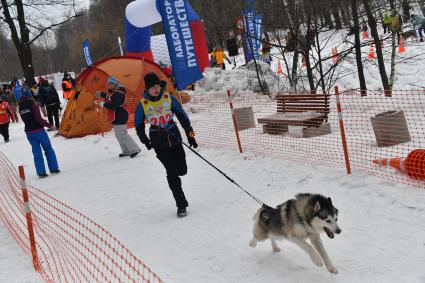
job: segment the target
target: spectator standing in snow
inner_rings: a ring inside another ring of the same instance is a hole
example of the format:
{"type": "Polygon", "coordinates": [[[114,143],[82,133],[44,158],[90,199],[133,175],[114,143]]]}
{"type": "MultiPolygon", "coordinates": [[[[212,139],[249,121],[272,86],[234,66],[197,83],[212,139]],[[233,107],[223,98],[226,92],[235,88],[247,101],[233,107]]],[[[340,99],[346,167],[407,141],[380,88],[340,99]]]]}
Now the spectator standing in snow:
{"type": "Polygon", "coordinates": [[[13,116],[12,122],[18,122],[17,111],[17,101],[15,95],[13,94],[11,89],[10,86],[4,84],[3,89],[2,99],[8,103],[13,116]]]}
{"type": "MultiPolygon", "coordinates": [[[[22,86],[20,81],[18,80],[15,81],[11,83],[13,84],[10,85],[15,85],[12,88],[12,90],[16,100],[17,101],[19,102],[20,101],[20,97],[22,92],[22,86]]],[[[32,96],[32,93],[31,94],[32,96]]]]}
{"type": "Polygon", "coordinates": [[[60,125],[59,124],[59,119],[60,101],[59,96],[56,90],[53,86],[49,84],[48,80],[40,77],[38,82],[39,86],[39,102],[42,109],[46,109],[42,112],[46,112],[48,119],[49,123],[55,125],[56,129],[58,129],[60,125]]]}
{"type": "Polygon", "coordinates": [[[397,36],[397,41],[399,45],[400,43],[400,36],[402,29],[402,25],[403,23],[401,15],[396,11],[394,10],[391,15],[390,31],[395,34],[396,32],[397,36]]]}
{"type": "Polygon", "coordinates": [[[166,169],[167,179],[169,187],[173,194],[177,208],[177,215],[179,218],[187,216],[186,208],[188,204],[182,188],[182,183],[180,177],[186,175],[187,171],[187,167],[184,149],[182,145],[182,138],[179,130],[173,119],[175,114],[186,133],[188,143],[195,148],[198,146],[194,137],[195,137],[189,118],[178,101],[165,90],[166,82],[160,80],[155,73],[149,73],[144,76],[145,86],[146,90],[137,106],[135,113],[135,124],[138,137],[149,151],[153,147],[157,157],[166,169]],[[149,139],[145,132],[145,118],[150,125],[149,134],[149,139]]]}
{"type": "Polygon", "coordinates": [[[119,157],[129,156],[133,159],[141,150],[139,147],[129,135],[127,131],[127,124],[129,115],[128,111],[124,107],[126,92],[125,86],[119,83],[115,77],[109,77],[107,81],[107,93],[99,92],[96,93],[97,98],[104,100],[100,102],[100,106],[105,108],[109,110],[109,115],[111,118],[115,134],[120,146],[122,151],[119,155],[119,157]]]}
{"type": "Polygon", "coordinates": [[[19,113],[25,125],[25,132],[28,140],[32,147],[32,151],[37,174],[40,178],[44,178],[48,176],[46,172],[42,150],[43,149],[47,160],[49,171],[53,174],[61,173],[60,172],[55,152],[51,144],[49,137],[44,129],[45,126],[51,130],[56,130],[55,126],[42,119],[39,106],[33,101],[31,90],[27,87],[23,87],[21,98],[19,104],[19,113]]]}
{"type": "Polygon", "coordinates": [[[67,100],[74,96],[75,92],[75,81],[71,76],[69,73],[65,72],[62,81],[63,98],[67,100]]]}
{"type": "Polygon", "coordinates": [[[390,27],[391,21],[391,15],[388,11],[383,14],[383,24],[384,34],[388,33],[386,32],[391,30],[388,28],[390,27]]]}
{"type": "Polygon", "coordinates": [[[225,65],[224,60],[227,60],[229,64],[231,63],[227,56],[225,54],[221,47],[216,47],[214,52],[214,56],[217,66],[221,67],[222,70],[224,70],[226,69],[225,65]]]}
{"type": "Polygon", "coordinates": [[[362,23],[362,27],[363,39],[368,38],[369,38],[368,27],[367,23],[363,20],[362,23]]]}
{"type": "MultiPolygon", "coordinates": [[[[0,133],[3,137],[4,138],[4,142],[9,142],[9,126],[10,120],[14,120],[14,117],[12,112],[7,102],[3,100],[3,95],[0,95],[0,133]]],[[[1,86],[0,88],[0,94],[1,92],[1,86]]]]}
{"type": "Polygon", "coordinates": [[[411,17],[411,21],[415,27],[418,26],[419,26],[418,32],[420,37],[420,41],[422,42],[424,41],[423,36],[424,36],[423,33],[425,33],[425,17],[423,16],[412,14],[411,17]]]}

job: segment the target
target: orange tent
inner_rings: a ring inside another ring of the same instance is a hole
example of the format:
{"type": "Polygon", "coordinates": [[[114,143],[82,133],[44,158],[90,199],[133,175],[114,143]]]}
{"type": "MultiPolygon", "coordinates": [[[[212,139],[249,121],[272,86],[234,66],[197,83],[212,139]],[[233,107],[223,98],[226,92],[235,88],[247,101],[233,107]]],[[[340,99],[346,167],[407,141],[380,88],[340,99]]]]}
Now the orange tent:
{"type": "Polygon", "coordinates": [[[126,108],[130,113],[129,122],[129,126],[132,125],[134,118],[134,112],[144,90],[144,82],[143,78],[146,73],[153,72],[157,74],[160,79],[167,82],[167,90],[183,103],[190,100],[186,93],[177,93],[171,81],[160,69],[159,65],[145,59],[131,56],[122,56],[120,57],[112,57],[106,58],[96,63],[79,74],[76,80],[76,93],[68,102],[64,113],[58,133],[66,138],[79,137],[106,132],[112,129],[111,121],[109,121],[106,109],[97,107],[95,103],[96,91],[105,91],[104,87],[109,76],[113,76],[117,78],[119,82],[125,85],[127,93],[125,103],[126,108]]]}

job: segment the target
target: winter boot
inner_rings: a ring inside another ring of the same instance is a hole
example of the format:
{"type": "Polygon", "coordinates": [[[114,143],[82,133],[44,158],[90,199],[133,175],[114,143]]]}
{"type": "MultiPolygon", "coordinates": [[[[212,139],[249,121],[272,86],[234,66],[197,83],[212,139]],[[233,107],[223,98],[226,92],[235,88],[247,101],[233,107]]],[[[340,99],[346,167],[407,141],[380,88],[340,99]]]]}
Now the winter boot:
{"type": "Polygon", "coordinates": [[[61,172],[59,171],[61,170],[57,169],[50,172],[53,174],[57,174],[61,172]]]}
{"type": "Polygon", "coordinates": [[[177,216],[178,218],[182,218],[187,216],[187,213],[186,208],[178,208],[177,211],[177,216]]]}
{"type": "Polygon", "coordinates": [[[130,158],[134,158],[136,156],[141,152],[139,151],[136,152],[131,154],[130,157],[130,158]]]}
{"type": "Polygon", "coordinates": [[[48,177],[48,175],[46,174],[38,174],[38,175],[40,179],[48,177]]]}
{"type": "Polygon", "coordinates": [[[128,155],[121,153],[119,154],[119,158],[125,157],[128,156],[128,155]]]}

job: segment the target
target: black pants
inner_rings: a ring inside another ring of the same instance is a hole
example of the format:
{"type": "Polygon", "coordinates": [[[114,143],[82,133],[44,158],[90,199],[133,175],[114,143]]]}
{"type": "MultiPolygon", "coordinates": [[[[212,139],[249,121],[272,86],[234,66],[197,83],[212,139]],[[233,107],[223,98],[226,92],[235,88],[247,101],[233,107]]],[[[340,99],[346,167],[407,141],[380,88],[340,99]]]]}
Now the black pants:
{"type": "Polygon", "coordinates": [[[184,208],[188,206],[188,203],[183,192],[181,180],[179,176],[184,176],[187,172],[187,167],[185,155],[185,152],[182,145],[181,144],[168,148],[163,148],[155,149],[158,158],[164,166],[166,170],[169,187],[173,194],[176,204],[177,208],[184,208]]]}
{"type": "Polygon", "coordinates": [[[9,140],[9,123],[4,123],[6,124],[0,124],[0,133],[3,137],[5,142],[9,140]]]}
{"type": "Polygon", "coordinates": [[[53,125],[53,118],[54,120],[54,124],[57,129],[59,128],[59,106],[56,104],[52,105],[50,105],[46,106],[46,110],[48,118],[49,123],[53,125]]]}

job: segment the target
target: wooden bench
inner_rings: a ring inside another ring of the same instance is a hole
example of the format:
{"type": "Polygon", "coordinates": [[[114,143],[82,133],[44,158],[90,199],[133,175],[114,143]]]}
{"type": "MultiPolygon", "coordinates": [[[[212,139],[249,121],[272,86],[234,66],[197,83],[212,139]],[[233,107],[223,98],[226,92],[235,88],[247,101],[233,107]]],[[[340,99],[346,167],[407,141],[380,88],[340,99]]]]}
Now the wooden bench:
{"type": "Polygon", "coordinates": [[[281,94],[276,97],[277,103],[277,113],[267,116],[258,119],[258,123],[263,124],[263,133],[278,134],[288,131],[288,125],[307,127],[319,127],[322,123],[327,121],[330,110],[330,94],[281,94]]]}

